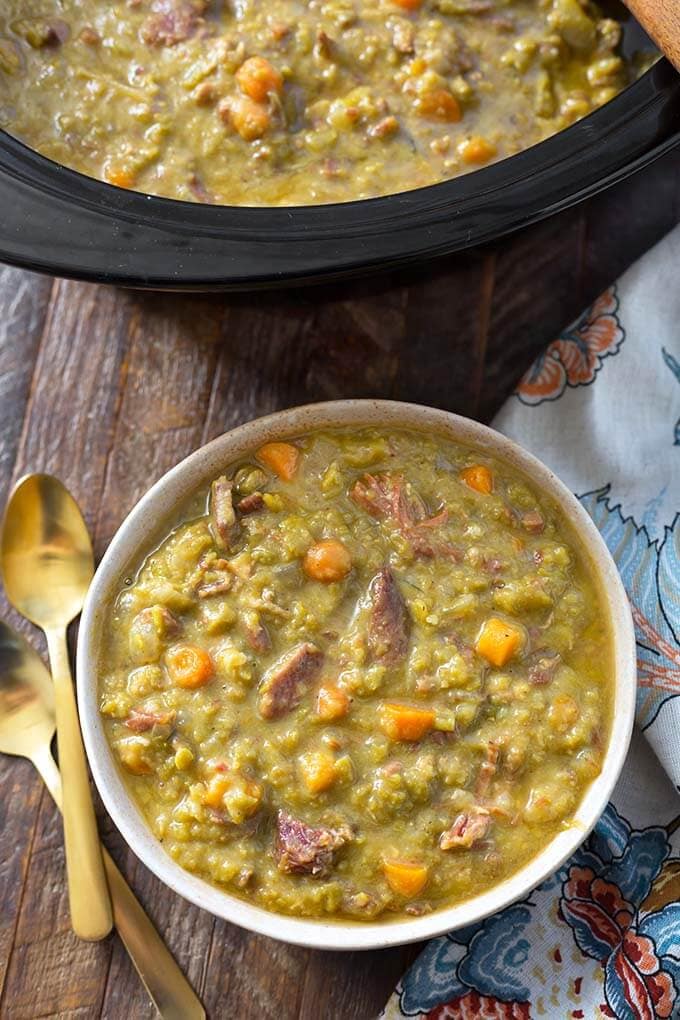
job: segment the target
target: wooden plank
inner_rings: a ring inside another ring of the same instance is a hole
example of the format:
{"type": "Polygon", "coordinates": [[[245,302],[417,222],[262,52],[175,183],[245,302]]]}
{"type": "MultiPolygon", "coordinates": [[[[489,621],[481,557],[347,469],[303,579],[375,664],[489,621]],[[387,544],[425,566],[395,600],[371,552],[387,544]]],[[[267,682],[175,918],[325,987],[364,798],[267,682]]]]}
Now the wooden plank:
{"type": "Polygon", "coordinates": [[[461,414],[475,415],[487,333],[488,303],[494,275],[494,258],[476,253],[467,253],[448,260],[413,279],[408,288],[406,330],[401,353],[395,396],[399,399],[441,407],[461,414]]]}
{"type": "Polygon", "coordinates": [[[599,199],[589,202],[584,208],[586,219],[586,231],[582,272],[582,307],[587,306],[609,285],[674,227],[680,217],[680,151],[674,150],[644,171],[632,177],[599,199]]]}
{"type": "MultiPolygon", "coordinates": [[[[14,477],[29,471],[44,470],[58,474],[78,499],[91,526],[96,516],[97,496],[102,490],[118,406],[118,389],[127,334],[128,300],[113,290],[61,281],[54,286],[35,369],[20,443],[13,470],[14,477]]],[[[110,954],[110,941],[91,948],[78,941],[70,931],[61,845],[58,836],[61,826],[47,795],[23,803],[24,825],[38,822],[24,881],[24,894],[0,1004],[2,1014],[11,1004],[12,1016],[26,1017],[79,1011],[82,1006],[95,1011],[103,995],[110,954]],[[31,1012],[38,1005],[42,1013],[31,1012]]]]}
{"type": "MultiPolygon", "coordinates": [[[[21,434],[26,405],[53,281],[7,267],[0,267],[0,508],[4,505],[11,481],[12,471],[21,434]]],[[[0,829],[3,835],[0,845],[0,995],[4,985],[8,960],[13,942],[42,790],[31,765],[4,757],[0,761],[0,787],[4,791],[0,803],[0,829]]],[[[5,619],[11,616],[3,595],[0,591],[0,613],[5,619]]]]}
{"type": "Polygon", "coordinates": [[[578,210],[570,210],[560,216],[539,224],[530,231],[515,235],[497,246],[495,283],[490,302],[488,338],[478,410],[480,419],[488,422],[513,389],[519,378],[538,352],[580,309],[582,300],[577,288],[582,246],[582,213],[578,210]]]}
{"type": "MultiPolygon", "coordinates": [[[[130,295],[129,347],[125,376],[119,388],[119,412],[96,524],[96,549],[101,552],[130,508],[156,478],[200,444],[211,391],[216,348],[223,316],[222,300],[209,297],[172,297],[149,294],[130,295]]],[[[107,827],[104,838],[189,980],[198,989],[203,977],[213,926],[213,918],[170,893],[123,845],[121,839],[107,827]]],[[[114,1018],[126,1015],[142,1018],[154,1016],[154,1010],[119,941],[115,940],[102,1005],[102,1015],[114,1018]]]]}

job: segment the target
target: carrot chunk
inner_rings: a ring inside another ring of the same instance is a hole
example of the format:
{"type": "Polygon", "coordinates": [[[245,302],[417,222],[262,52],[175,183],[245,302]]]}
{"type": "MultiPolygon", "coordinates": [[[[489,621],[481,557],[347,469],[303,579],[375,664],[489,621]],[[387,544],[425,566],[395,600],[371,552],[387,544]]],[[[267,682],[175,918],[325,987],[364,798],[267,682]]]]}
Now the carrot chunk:
{"type": "Polygon", "coordinates": [[[343,543],[335,539],[326,539],[313,544],[307,551],[303,559],[302,565],[305,573],[309,578],[325,583],[340,581],[348,575],[352,567],[351,556],[343,543]]]}
{"type": "Polygon", "coordinates": [[[280,94],[283,87],[283,79],[281,74],[266,58],[259,56],[254,56],[247,59],[238,69],[235,76],[239,86],[246,95],[255,101],[261,103],[265,101],[270,93],[280,94]]]}
{"type": "Polygon", "coordinates": [[[310,793],[315,794],[322,792],[332,786],[337,777],[335,760],[330,754],[323,752],[309,752],[300,756],[298,763],[300,773],[307,789],[310,793]]]}
{"type": "Polygon", "coordinates": [[[350,705],[350,698],[343,689],[327,682],[320,687],[317,694],[316,707],[316,713],[323,721],[332,721],[344,717],[348,712],[350,705]]]}
{"type": "Polygon", "coordinates": [[[245,141],[252,141],[261,137],[268,131],[271,121],[270,114],[264,104],[256,102],[247,96],[236,96],[222,102],[219,107],[220,117],[230,124],[245,141]]]}
{"type": "Polygon", "coordinates": [[[259,460],[268,467],[283,481],[290,481],[296,473],[300,458],[300,450],[292,444],[284,442],[272,442],[264,445],[258,450],[256,455],[259,460]]]}
{"type": "Polygon", "coordinates": [[[420,893],[426,884],[428,877],[428,868],[422,865],[410,862],[398,861],[384,861],[383,866],[384,874],[391,889],[396,893],[406,898],[412,898],[420,893]]]}
{"type": "Polygon", "coordinates": [[[497,617],[490,617],[484,624],[476,642],[476,652],[496,667],[502,667],[517,653],[523,641],[522,630],[510,623],[497,617]]]}
{"type": "Polygon", "coordinates": [[[391,0],[395,5],[406,11],[413,11],[417,10],[422,6],[423,0],[391,0]]]}
{"type": "Polygon", "coordinates": [[[445,89],[437,89],[423,95],[418,102],[418,110],[427,119],[449,122],[457,122],[461,120],[462,114],[459,102],[453,94],[445,89]]]}
{"type": "Polygon", "coordinates": [[[491,143],[481,136],[475,136],[461,142],[458,148],[458,152],[463,162],[473,165],[482,165],[489,162],[497,153],[496,146],[491,143]]]}
{"type": "Polygon", "coordinates": [[[110,166],[105,171],[104,175],[106,181],[110,184],[121,188],[128,189],[133,188],[136,182],[135,174],[131,171],[121,167],[110,166]]]}
{"type": "Polygon", "coordinates": [[[432,729],[435,721],[435,714],[433,710],[425,709],[397,703],[383,703],[380,709],[380,726],[384,733],[392,740],[409,742],[418,741],[432,729]]]}
{"type": "Polygon", "coordinates": [[[491,471],[486,465],[477,464],[464,469],[460,474],[460,478],[466,485],[474,490],[483,494],[489,494],[493,492],[494,484],[493,476],[491,471]]]}
{"type": "Polygon", "coordinates": [[[212,659],[208,652],[198,646],[185,644],[175,646],[168,651],[165,658],[167,671],[173,684],[186,689],[197,689],[209,682],[214,672],[214,667],[212,659]]]}

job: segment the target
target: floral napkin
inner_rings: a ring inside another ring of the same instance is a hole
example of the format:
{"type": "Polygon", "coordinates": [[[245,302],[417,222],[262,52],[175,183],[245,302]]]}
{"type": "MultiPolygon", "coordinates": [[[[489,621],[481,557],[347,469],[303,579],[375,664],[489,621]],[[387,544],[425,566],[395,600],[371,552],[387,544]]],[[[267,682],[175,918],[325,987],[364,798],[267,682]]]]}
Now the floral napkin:
{"type": "Polygon", "coordinates": [[[388,1020],[409,1017],[431,1020],[610,1018],[621,1020],[680,1018],[680,579],[680,227],[637,263],[536,360],[493,424],[541,458],[573,489],[596,523],[616,561],[631,601],[636,629],[638,661],[637,729],[622,777],[605,812],[585,845],[552,877],[523,900],[480,922],[431,941],[405,975],[381,1015],[388,1020]]]}

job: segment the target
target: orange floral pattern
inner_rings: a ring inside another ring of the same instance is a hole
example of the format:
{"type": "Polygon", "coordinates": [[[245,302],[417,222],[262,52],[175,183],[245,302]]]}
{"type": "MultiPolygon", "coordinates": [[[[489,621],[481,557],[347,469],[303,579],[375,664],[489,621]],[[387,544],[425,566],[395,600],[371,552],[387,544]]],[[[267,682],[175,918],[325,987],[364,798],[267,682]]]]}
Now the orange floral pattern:
{"type": "Polygon", "coordinates": [[[581,317],[576,324],[551,343],[537,359],[519,383],[516,394],[523,403],[533,405],[558,399],[568,386],[572,388],[592,384],[604,358],[616,354],[625,338],[625,333],[618,317],[619,303],[615,286],[611,286],[581,317]]]}

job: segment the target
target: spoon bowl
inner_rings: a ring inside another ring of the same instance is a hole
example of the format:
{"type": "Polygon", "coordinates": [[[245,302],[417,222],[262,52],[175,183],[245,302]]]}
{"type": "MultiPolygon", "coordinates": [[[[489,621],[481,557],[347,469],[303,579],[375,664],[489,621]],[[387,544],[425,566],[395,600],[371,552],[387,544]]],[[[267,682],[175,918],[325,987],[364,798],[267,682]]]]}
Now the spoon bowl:
{"type": "Polygon", "coordinates": [[[4,518],[0,543],[0,565],[8,597],[18,611],[45,631],[52,673],[60,763],[64,779],[63,811],[65,852],[72,926],[77,935],[86,940],[104,939],[112,927],[113,919],[95,819],[72,679],[66,638],[68,625],[80,612],[94,572],[93,552],[87,528],[77,503],[59,480],[46,474],[34,474],[21,479],[11,494],[4,518]]]}
{"type": "Polygon", "coordinates": [[[33,759],[46,748],[48,749],[55,732],[54,701],[52,686],[49,674],[40,657],[14,630],[0,620],[0,752],[33,759]]]}
{"type": "Polygon", "coordinates": [[[87,527],[77,504],[70,493],[58,479],[46,474],[32,474],[19,481],[12,493],[5,517],[2,536],[1,556],[3,577],[9,599],[21,613],[38,626],[46,630],[65,626],[79,614],[94,573],[94,558],[87,527]]]}

